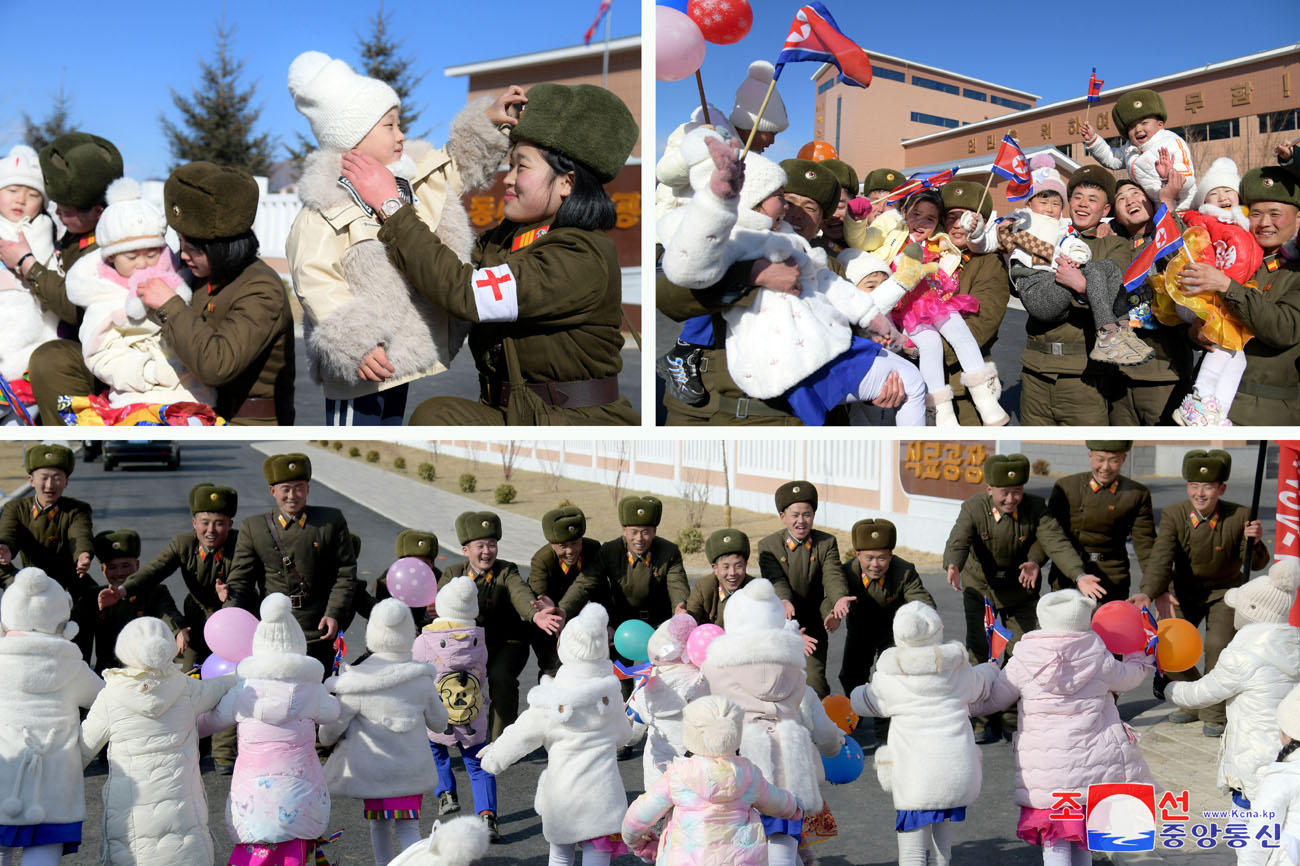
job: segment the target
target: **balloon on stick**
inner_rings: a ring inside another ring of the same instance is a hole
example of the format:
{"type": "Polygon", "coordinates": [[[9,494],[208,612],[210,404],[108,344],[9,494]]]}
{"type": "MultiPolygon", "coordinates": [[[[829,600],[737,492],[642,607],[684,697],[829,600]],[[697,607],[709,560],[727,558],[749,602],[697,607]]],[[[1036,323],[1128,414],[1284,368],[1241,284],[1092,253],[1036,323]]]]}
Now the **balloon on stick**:
{"type": "Polygon", "coordinates": [[[677,81],[693,75],[699,68],[705,57],[706,43],[698,25],[689,16],[670,7],[661,5],[656,7],[656,79],[660,81],[677,81]]]}
{"type": "Polygon", "coordinates": [[[1143,615],[1138,608],[1126,601],[1116,600],[1102,605],[1095,613],[1092,620],[1092,630],[1098,634],[1109,651],[1121,655],[1142,650],[1146,643],[1143,615]]]}
{"type": "Polygon", "coordinates": [[[698,26],[705,40],[715,44],[733,44],[744,38],[749,32],[753,23],[753,12],[746,0],[688,0],[687,13],[698,26]]]}
{"type": "Polygon", "coordinates": [[[431,567],[421,559],[416,557],[404,557],[397,560],[389,569],[387,573],[386,584],[391,595],[411,607],[422,608],[434,602],[437,592],[437,580],[431,567]]]}
{"type": "Polygon", "coordinates": [[[1161,670],[1167,673],[1174,673],[1188,670],[1198,662],[1202,654],[1203,642],[1199,632],[1190,622],[1182,619],[1172,618],[1162,620],[1157,624],[1158,636],[1156,655],[1161,670]]]}
{"type": "Polygon", "coordinates": [[[644,621],[636,620],[628,620],[621,624],[615,631],[614,645],[617,652],[627,659],[638,662],[649,660],[648,643],[654,632],[654,628],[644,621]]]}
{"type": "Polygon", "coordinates": [[[213,653],[223,658],[236,663],[252,654],[253,637],[258,625],[257,617],[242,608],[234,607],[226,607],[218,610],[207,619],[203,632],[205,642],[213,653]]]}

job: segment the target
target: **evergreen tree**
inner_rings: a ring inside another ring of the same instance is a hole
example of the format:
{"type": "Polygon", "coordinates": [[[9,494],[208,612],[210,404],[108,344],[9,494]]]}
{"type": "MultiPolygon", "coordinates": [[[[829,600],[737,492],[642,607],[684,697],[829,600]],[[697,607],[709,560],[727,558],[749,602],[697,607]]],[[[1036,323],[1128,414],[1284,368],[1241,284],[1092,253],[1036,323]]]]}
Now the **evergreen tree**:
{"type": "Polygon", "coordinates": [[[415,88],[425,77],[423,73],[417,75],[413,70],[413,58],[398,54],[404,40],[394,41],[389,34],[389,23],[393,13],[386,11],[381,0],[377,16],[370,19],[372,28],[370,36],[361,40],[360,52],[363,63],[362,74],[387,82],[396,92],[401,101],[399,122],[402,129],[409,137],[419,138],[426,136],[427,132],[417,134],[414,128],[422,111],[421,107],[412,102],[410,98],[415,88]]]}
{"type": "Polygon", "coordinates": [[[22,116],[24,128],[24,142],[39,152],[43,148],[61,135],[74,129],[69,120],[71,98],[66,94],[65,81],[61,78],[59,91],[45,119],[38,123],[24,112],[22,116]]]}
{"type": "Polygon", "coordinates": [[[164,115],[160,120],[176,165],[202,160],[238,168],[255,175],[269,175],[274,141],[268,134],[255,134],[254,128],[262,109],[251,105],[256,88],[241,89],[239,80],[245,63],[230,56],[230,43],[235,28],[226,26],[224,18],[215,31],[216,49],[213,61],[200,66],[201,82],[188,99],[171,88],[173,105],[180,114],[181,125],[174,124],[164,115]]]}

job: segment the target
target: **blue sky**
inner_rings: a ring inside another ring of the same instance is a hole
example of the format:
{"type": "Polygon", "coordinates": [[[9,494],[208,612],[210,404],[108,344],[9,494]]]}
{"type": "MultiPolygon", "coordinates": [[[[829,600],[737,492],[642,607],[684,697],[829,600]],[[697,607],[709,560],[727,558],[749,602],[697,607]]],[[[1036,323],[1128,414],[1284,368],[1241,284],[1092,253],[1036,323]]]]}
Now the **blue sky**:
{"type": "MultiPolygon", "coordinates": [[[[231,54],[246,61],[242,84],[255,84],[262,113],[258,129],[294,144],[297,130],[311,136],[307,121],[294,109],[286,84],[288,66],[301,51],[316,49],[358,66],[359,34],[368,35],[380,0],[314,0],[307,2],[272,0],[127,0],[118,4],[74,3],[54,13],[43,4],[0,1],[0,31],[7,35],[5,86],[0,94],[0,154],[21,141],[23,111],[38,121],[45,117],[62,75],[71,98],[71,118],[78,128],[107,137],[122,150],[128,174],[141,179],[165,177],[172,162],[158,120],[160,112],[174,114],[168,85],[187,96],[198,81],[200,63],[211,58],[215,41],[211,33],[223,14],[236,26],[231,54]]],[[[479,0],[475,2],[385,0],[385,11],[391,11],[390,33],[405,39],[402,50],[426,76],[412,96],[423,109],[418,125],[438,143],[445,139],[448,121],[465,103],[467,78],[445,78],[444,67],[579,44],[595,16],[600,0],[568,0],[555,4],[526,0],[479,0]]],[[[613,0],[612,36],[616,38],[641,32],[639,0],[613,0]]]]}
{"type": "MultiPolygon", "coordinates": [[[[843,31],[865,48],[1037,94],[1041,104],[1083,95],[1094,64],[1106,89],[1299,42],[1300,21],[1295,0],[1247,0],[1239,5],[1216,0],[1187,0],[1173,5],[1144,0],[1133,3],[1062,3],[880,2],[876,0],[822,0],[843,31]]],[[[732,45],[708,44],[702,74],[708,99],[724,111],[731,110],[734,94],[752,59],[775,61],[801,0],[749,0],[755,21],[747,37],[732,45]]],[[[794,156],[800,146],[812,138],[815,62],[786,65],[777,83],[792,124],[763,155],[778,160],[794,156]]],[[[677,82],[656,83],[657,153],[662,153],[664,139],[699,103],[694,77],[677,82]]]]}

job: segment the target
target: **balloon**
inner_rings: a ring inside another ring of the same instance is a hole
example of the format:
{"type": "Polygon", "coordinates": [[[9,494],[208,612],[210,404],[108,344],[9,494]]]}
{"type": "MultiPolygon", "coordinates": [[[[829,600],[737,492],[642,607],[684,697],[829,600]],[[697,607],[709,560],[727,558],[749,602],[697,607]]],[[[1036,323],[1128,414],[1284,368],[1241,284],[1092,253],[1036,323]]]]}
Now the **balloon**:
{"type": "Polygon", "coordinates": [[[236,669],[236,664],[216,654],[210,654],[200,668],[200,679],[213,679],[228,674],[234,673],[236,669]]]}
{"type": "Polygon", "coordinates": [[[861,774],[865,764],[865,758],[860,746],[850,737],[846,736],[841,751],[833,757],[829,758],[822,756],[822,760],[826,779],[830,784],[846,784],[855,781],[861,774]]]}
{"type": "Polygon", "coordinates": [[[715,624],[707,623],[698,626],[693,629],[687,640],[687,653],[691,664],[700,666],[706,661],[709,644],[724,633],[724,628],[715,624]]]}
{"type": "Polygon", "coordinates": [[[822,702],[824,709],[831,720],[842,730],[847,734],[852,733],[859,720],[859,716],[852,708],[849,698],[843,695],[828,695],[822,702]]]}
{"type": "Polygon", "coordinates": [[[656,5],[662,6],[673,9],[686,15],[688,8],[688,0],[659,0],[656,5]]]}
{"type": "Polygon", "coordinates": [[[1121,655],[1142,650],[1145,646],[1147,637],[1144,628],[1144,619],[1139,609],[1129,602],[1116,600],[1102,605],[1095,613],[1092,620],[1092,630],[1098,634],[1109,651],[1121,655]]]}
{"type": "Polygon", "coordinates": [[[838,154],[833,145],[825,141],[813,140],[802,146],[797,153],[797,158],[814,161],[819,161],[838,158],[838,154]]]}
{"type": "Polygon", "coordinates": [[[422,608],[434,602],[437,592],[437,580],[430,566],[418,557],[404,557],[399,559],[388,569],[386,581],[388,589],[391,595],[411,607],[422,608]]]}
{"type": "Polygon", "coordinates": [[[251,613],[241,608],[229,607],[217,610],[206,621],[203,632],[204,640],[213,653],[232,662],[238,662],[252,654],[253,635],[258,625],[258,619],[251,613]]]}
{"type": "Polygon", "coordinates": [[[648,661],[648,642],[654,632],[654,628],[645,622],[638,620],[628,620],[621,624],[615,632],[614,644],[617,652],[626,658],[636,662],[648,661]]]}
{"type": "Polygon", "coordinates": [[[690,17],[698,26],[707,41],[717,44],[731,44],[739,41],[747,35],[753,25],[753,14],[747,0],[689,0],[687,12],[690,17]]]}
{"type": "Polygon", "coordinates": [[[698,26],[689,16],[673,8],[661,5],[656,7],[656,79],[660,81],[677,81],[693,75],[699,68],[705,57],[706,44],[698,26]]]}
{"type": "Polygon", "coordinates": [[[1186,620],[1174,618],[1159,621],[1158,625],[1157,660],[1162,671],[1169,673],[1185,671],[1194,666],[1201,658],[1203,646],[1202,639],[1196,627],[1186,620]]]}

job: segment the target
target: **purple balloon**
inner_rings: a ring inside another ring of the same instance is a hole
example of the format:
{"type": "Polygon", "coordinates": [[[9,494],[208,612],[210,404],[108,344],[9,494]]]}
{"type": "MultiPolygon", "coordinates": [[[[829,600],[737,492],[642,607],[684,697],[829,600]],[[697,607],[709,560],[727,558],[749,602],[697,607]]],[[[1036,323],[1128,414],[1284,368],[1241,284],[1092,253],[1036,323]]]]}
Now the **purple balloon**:
{"type": "Polygon", "coordinates": [[[235,672],[237,664],[212,653],[203,663],[200,670],[201,679],[212,679],[235,672]]]}
{"type": "Polygon", "coordinates": [[[656,7],[656,78],[660,81],[677,81],[693,75],[699,68],[705,57],[706,43],[698,25],[686,14],[668,6],[660,5],[656,7]]]}
{"type": "Polygon", "coordinates": [[[252,654],[252,645],[254,633],[258,625],[257,617],[242,608],[230,607],[220,609],[210,616],[205,624],[203,633],[205,641],[214,654],[236,663],[252,654]]]}
{"type": "Polygon", "coordinates": [[[437,591],[437,582],[432,569],[427,563],[417,557],[404,557],[396,561],[388,570],[386,581],[389,592],[395,598],[412,607],[421,608],[434,602],[437,591]]]}

